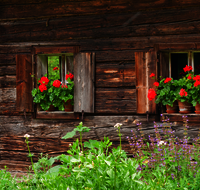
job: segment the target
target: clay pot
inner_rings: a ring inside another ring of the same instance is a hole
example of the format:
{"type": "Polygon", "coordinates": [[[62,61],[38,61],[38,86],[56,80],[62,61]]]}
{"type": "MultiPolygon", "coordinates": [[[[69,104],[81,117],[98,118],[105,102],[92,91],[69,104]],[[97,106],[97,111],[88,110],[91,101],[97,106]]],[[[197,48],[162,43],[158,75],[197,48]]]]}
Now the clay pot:
{"type": "Polygon", "coordinates": [[[68,102],[64,102],[64,110],[67,112],[72,112],[73,110],[73,105],[71,105],[71,100],[66,101],[68,102]]]}
{"type": "Polygon", "coordinates": [[[50,105],[49,109],[46,111],[55,111],[57,109],[52,105],[50,105]]]}
{"type": "Polygon", "coordinates": [[[200,114],[200,103],[197,102],[197,103],[195,107],[195,112],[196,114],[200,114]]]}
{"type": "Polygon", "coordinates": [[[192,108],[193,108],[192,104],[187,102],[188,101],[182,102],[178,100],[179,109],[179,113],[187,114],[188,113],[192,113],[192,108]]]}
{"type": "Polygon", "coordinates": [[[169,113],[177,113],[178,111],[178,103],[176,100],[174,103],[173,101],[173,106],[171,107],[170,105],[166,105],[166,112],[169,113]]]}

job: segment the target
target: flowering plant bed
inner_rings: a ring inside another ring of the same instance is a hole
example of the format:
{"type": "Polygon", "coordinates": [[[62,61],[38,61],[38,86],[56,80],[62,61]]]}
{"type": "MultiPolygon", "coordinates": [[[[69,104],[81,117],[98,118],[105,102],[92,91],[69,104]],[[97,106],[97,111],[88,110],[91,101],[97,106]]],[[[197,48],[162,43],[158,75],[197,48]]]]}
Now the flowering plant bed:
{"type": "MultiPolygon", "coordinates": [[[[121,144],[116,148],[110,148],[112,144],[108,137],[104,137],[104,141],[91,140],[82,142],[82,137],[83,133],[91,131],[89,127],[83,126],[82,122],[71,131],[64,136],[62,139],[73,138],[77,132],[81,135],[67,148],[67,154],[62,154],[58,156],[49,158],[48,155],[41,155],[37,163],[33,163],[32,157],[34,156],[31,152],[29,146],[29,142],[31,138],[28,134],[24,135],[28,150],[28,157],[30,157],[32,165],[30,167],[31,174],[21,179],[12,179],[10,173],[5,170],[0,171],[0,177],[1,179],[0,188],[15,189],[64,189],[68,190],[79,189],[100,189],[104,190],[109,189],[127,189],[152,190],[191,189],[195,190],[200,189],[200,135],[193,140],[193,144],[188,144],[189,138],[187,132],[189,126],[187,117],[183,115],[184,127],[184,135],[183,140],[175,136],[168,118],[163,118],[163,123],[159,125],[154,122],[155,134],[147,135],[143,132],[141,123],[137,123],[136,130],[131,131],[132,136],[127,137],[130,147],[133,153],[133,157],[128,157],[125,151],[121,148],[121,144]],[[53,165],[58,160],[60,161],[59,165],[53,165]]],[[[117,130],[120,141],[123,134],[121,133],[122,123],[117,123],[113,129],[117,130]]]]}
{"type": "Polygon", "coordinates": [[[32,90],[33,102],[34,102],[40,105],[40,107],[44,110],[48,110],[51,105],[52,105],[62,111],[64,110],[64,103],[68,101],[69,100],[71,100],[71,104],[73,105],[74,86],[74,82],[72,81],[74,76],[70,73],[66,74],[66,84],[62,84],[60,80],[58,80],[59,76],[59,75],[55,73],[60,69],[57,67],[55,67],[52,72],[56,74],[49,76],[51,77],[47,77],[47,74],[36,81],[38,82],[39,87],[32,90]]]}
{"type": "MultiPolygon", "coordinates": [[[[160,75],[160,81],[158,81],[154,82],[154,88],[150,88],[148,92],[148,97],[151,102],[156,97],[155,104],[162,103],[162,105],[169,105],[173,108],[173,103],[177,100],[181,102],[185,102],[190,103],[194,106],[198,103],[200,103],[200,95],[199,97],[200,90],[200,86],[199,88],[200,82],[200,75],[195,75],[192,71],[192,67],[186,65],[183,69],[185,73],[185,75],[181,78],[177,80],[175,80],[172,78],[166,77],[168,78],[162,78],[160,75]]],[[[153,73],[149,76],[153,79],[155,79],[155,74],[153,73]]]]}

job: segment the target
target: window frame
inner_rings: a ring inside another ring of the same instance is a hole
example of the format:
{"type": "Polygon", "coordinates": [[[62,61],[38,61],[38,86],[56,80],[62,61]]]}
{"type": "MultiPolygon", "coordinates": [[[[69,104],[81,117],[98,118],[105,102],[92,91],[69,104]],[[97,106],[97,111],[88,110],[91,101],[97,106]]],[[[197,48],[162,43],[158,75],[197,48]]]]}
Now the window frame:
{"type": "MultiPolygon", "coordinates": [[[[171,53],[188,53],[188,66],[192,66],[193,70],[192,70],[194,73],[194,54],[195,52],[200,53],[200,50],[194,49],[185,49],[187,48],[180,49],[175,50],[177,49],[170,50],[172,49],[163,48],[165,49],[160,49],[158,50],[159,54],[167,53],[169,54],[168,67],[169,65],[168,73],[169,71],[168,76],[164,76],[167,77],[171,77],[171,53]]],[[[179,113],[166,113],[165,110],[163,106],[161,106],[160,109],[160,113],[161,113],[171,119],[170,120],[170,121],[175,122],[174,126],[175,124],[176,126],[176,122],[182,122],[182,114],[178,112],[179,113]]],[[[189,120],[192,121],[196,122],[199,121],[200,117],[200,115],[195,113],[188,113],[190,114],[185,114],[183,115],[187,115],[189,120]]],[[[163,62],[162,58],[159,59],[160,65],[162,65],[165,61],[163,62]]],[[[162,72],[160,73],[164,74],[161,68],[160,67],[159,72],[162,72]]],[[[161,121],[163,119],[161,115],[160,118],[161,121]]]]}
{"type": "MultiPolygon", "coordinates": [[[[34,88],[38,88],[38,85],[36,79],[37,78],[41,76],[38,76],[38,65],[37,60],[38,62],[38,56],[43,55],[51,56],[52,55],[61,55],[61,58],[62,59],[62,54],[63,55],[65,55],[65,59],[66,61],[66,56],[65,54],[69,53],[73,53],[73,55],[77,54],[79,51],[79,47],[77,46],[58,46],[60,47],[54,46],[43,46],[45,47],[38,46],[34,46],[33,49],[34,71],[35,76],[36,76],[34,80],[34,88]]],[[[80,114],[73,111],[74,112],[56,111],[39,111],[38,108],[37,104],[34,103],[34,114],[36,119],[80,119],[80,114]]],[[[62,60],[61,60],[61,66],[62,64],[62,60]]],[[[48,71],[47,67],[46,70],[48,71]]]]}

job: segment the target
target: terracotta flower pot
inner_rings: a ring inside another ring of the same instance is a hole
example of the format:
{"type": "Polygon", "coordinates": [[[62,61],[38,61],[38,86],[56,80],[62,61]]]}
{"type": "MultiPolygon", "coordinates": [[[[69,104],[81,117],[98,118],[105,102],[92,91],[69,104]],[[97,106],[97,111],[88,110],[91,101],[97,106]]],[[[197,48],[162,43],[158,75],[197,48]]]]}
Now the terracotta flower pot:
{"type": "Polygon", "coordinates": [[[64,110],[67,112],[72,112],[73,110],[73,105],[71,105],[71,100],[66,101],[68,102],[64,102],[64,110]]]}
{"type": "Polygon", "coordinates": [[[185,101],[186,102],[182,102],[178,100],[179,109],[179,113],[187,114],[188,113],[192,113],[192,107],[193,109],[192,104],[189,103],[185,101]]]}
{"type": "Polygon", "coordinates": [[[200,114],[200,103],[197,102],[197,103],[195,107],[195,112],[196,114],[200,114]]]}
{"type": "Polygon", "coordinates": [[[176,100],[174,103],[173,101],[173,106],[171,107],[170,105],[166,105],[166,112],[169,113],[177,113],[178,111],[178,103],[176,100]]]}
{"type": "Polygon", "coordinates": [[[50,105],[49,109],[46,111],[55,111],[57,109],[52,105],[50,105]]]}

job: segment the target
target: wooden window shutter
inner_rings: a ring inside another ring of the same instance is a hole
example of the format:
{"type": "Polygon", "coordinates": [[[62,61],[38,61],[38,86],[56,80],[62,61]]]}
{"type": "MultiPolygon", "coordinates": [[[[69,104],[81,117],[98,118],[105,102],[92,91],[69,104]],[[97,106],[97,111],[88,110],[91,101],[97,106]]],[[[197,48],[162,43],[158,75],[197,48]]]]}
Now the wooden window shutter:
{"type": "Polygon", "coordinates": [[[33,104],[31,92],[32,89],[33,79],[30,74],[31,72],[32,74],[32,58],[31,54],[20,54],[16,55],[16,87],[17,95],[16,106],[18,111],[21,112],[32,112],[33,110],[33,104]]]}
{"type": "Polygon", "coordinates": [[[94,76],[95,70],[94,72],[95,64],[94,66],[95,54],[93,53],[79,53],[75,55],[74,60],[74,112],[81,112],[83,111],[89,113],[94,113],[94,76]]]}
{"type": "Polygon", "coordinates": [[[147,112],[153,114],[157,113],[156,112],[156,105],[154,101],[149,101],[149,99],[147,97],[149,87],[150,88],[154,88],[152,84],[156,81],[150,78],[150,74],[153,73],[157,75],[156,69],[157,61],[156,56],[156,52],[154,51],[150,51],[148,52],[135,52],[135,56],[136,74],[136,83],[137,103],[137,113],[140,114],[146,114],[147,112]]]}

